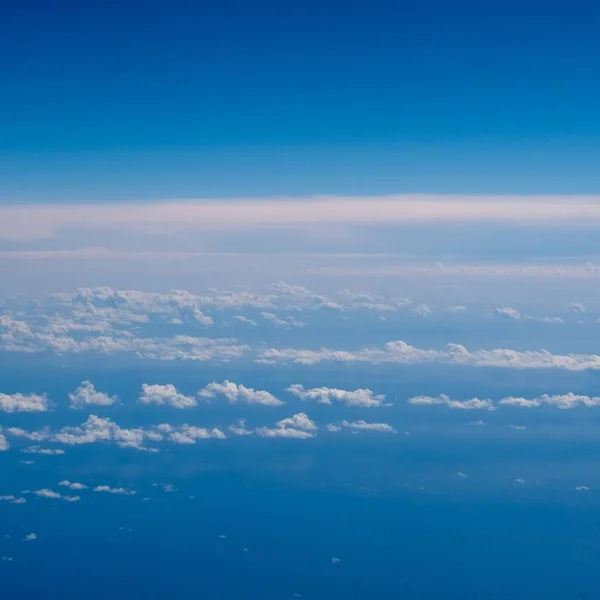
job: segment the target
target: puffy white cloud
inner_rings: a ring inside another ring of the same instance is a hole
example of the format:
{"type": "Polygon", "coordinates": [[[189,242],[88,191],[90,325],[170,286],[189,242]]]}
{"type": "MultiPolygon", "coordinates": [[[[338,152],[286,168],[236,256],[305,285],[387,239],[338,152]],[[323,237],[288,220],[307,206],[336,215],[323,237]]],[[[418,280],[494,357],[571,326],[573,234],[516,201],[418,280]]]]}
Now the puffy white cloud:
{"type": "Polygon", "coordinates": [[[132,489],[127,489],[122,487],[114,488],[107,485],[98,485],[93,488],[93,492],[100,492],[107,493],[115,495],[124,495],[131,496],[136,494],[136,491],[132,489]]]}
{"type": "Polygon", "coordinates": [[[49,410],[49,405],[47,397],[45,395],[33,394],[21,394],[23,393],[8,394],[0,393],[0,411],[11,413],[18,412],[43,412],[49,410]]]}
{"type": "Polygon", "coordinates": [[[163,430],[167,435],[167,439],[173,443],[182,444],[195,444],[197,440],[216,439],[226,439],[224,432],[217,428],[209,429],[185,424],[180,427],[176,428],[169,426],[163,426],[163,430]]]}
{"type": "Polygon", "coordinates": [[[306,389],[300,384],[293,384],[286,390],[302,400],[312,400],[318,403],[330,405],[336,403],[341,403],[350,406],[373,407],[385,406],[385,395],[374,395],[370,389],[357,389],[352,391],[326,387],[306,389]]]}
{"type": "Polygon", "coordinates": [[[515,309],[511,307],[505,307],[501,308],[497,308],[493,311],[495,315],[503,318],[516,321],[521,319],[520,313],[515,309]]]}
{"type": "Polygon", "coordinates": [[[349,429],[360,431],[367,431],[387,433],[397,433],[397,431],[387,423],[369,423],[363,420],[358,420],[351,422],[344,420],[341,423],[342,426],[349,429]]]}
{"type": "Polygon", "coordinates": [[[509,349],[477,350],[471,351],[459,344],[448,344],[445,350],[432,350],[416,348],[403,341],[393,341],[385,344],[383,348],[368,347],[355,351],[334,350],[326,348],[314,350],[287,348],[281,349],[269,349],[259,354],[257,362],[267,364],[294,362],[300,364],[313,365],[324,361],[404,364],[441,364],[503,368],[528,369],[560,369],[573,371],[594,370],[600,369],[600,356],[593,354],[575,354],[557,355],[546,350],[536,351],[520,351],[509,349]]]}
{"type": "Polygon", "coordinates": [[[280,428],[293,428],[300,429],[308,431],[314,431],[318,429],[317,425],[304,413],[296,413],[291,417],[283,419],[277,422],[276,426],[280,428]]]}
{"type": "Polygon", "coordinates": [[[325,427],[328,431],[333,433],[342,431],[342,429],[341,427],[334,424],[329,424],[325,427]]]}
{"type": "Polygon", "coordinates": [[[483,409],[492,411],[496,409],[494,403],[488,399],[484,399],[474,398],[466,400],[454,400],[442,393],[441,395],[436,397],[426,396],[418,396],[410,398],[408,402],[415,405],[445,405],[450,408],[457,409],[472,410],[483,409]]]}
{"type": "Polygon", "coordinates": [[[265,438],[278,438],[301,439],[309,439],[315,437],[315,434],[308,431],[290,428],[275,428],[261,427],[256,430],[256,434],[265,438]]]}
{"type": "Polygon", "coordinates": [[[255,390],[236,383],[226,380],[222,383],[212,382],[199,391],[199,396],[206,398],[216,398],[221,396],[226,398],[231,403],[237,403],[254,404],[270,406],[279,406],[284,403],[268,392],[263,390],[255,390]]]}
{"type": "Polygon", "coordinates": [[[58,483],[58,485],[74,490],[81,490],[88,489],[88,486],[78,482],[72,482],[68,480],[64,480],[58,483]]]}
{"type": "Polygon", "coordinates": [[[584,485],[580,485],[575,488],[575,491],[582,492],[586,492],[590,490],[590,489],[588,486],[584,485]]]}
{"type": "Polygon", "coordinates": [[[45,488],[43,489],[36,490],[32,493],[37,496],[52,499],[61,499],[62,495],[61,494],[50,489],[45,488]]]}
{"type": "Polygon", "coordinates": [[[229,431],[235,435],[241,436],[252,435],[254,431],[246,428],[246,419],[240,419],[233,425],[229,426],[229,431]]]}
{"type": "Polygon", "coordinates": [[[91,405],[110,406],[117,402],[117,396],[110,396],[103,392],[97,391],[91,382],[86,380],[82,382],[80,386],[73,392],[68,395],[71,403],[71,408],[78,409],[91,405]]]}
{"type": "Polygon", "coordinates": [[[23,539],[23,541],[34,541],[37,539],[37,535],[34,533],[28,533],[23,539]]]}
{"type": "Polygon", "coordinates": [[[197,400],[192,396],[187,396],[179,392],[175,386],[171,384],[161,385],[156,385],[142,384],[142,392],[139,398],[139,403],[149,405],[151,404],[159,406],[166,405],[181,409],[190,408],[197,406],[197,400]]]}
{"type": "Polygon", "coordinates": [[[316,436],[315,432],[318,428],[316,424],[304,413],[296,413],[291,417],[283,419],[277,422],[275,428],[262,427],[255,430],[260,437],[273,438],[308,439],[316,436]]]}
{"type": "Polygon", "coordinates": [[[10,447],[10,445],[5,435],[0,432],[0,451],[7,451],[10,447]]]}
{"type": "Polygon", "coordinates": [[[11,427],[6,429],[7,433],[13,436],[18,437],[22,437],[34,441],[42,441],[47,440],[50,436],[49,430],[47,428],[40,431],[30,432],[20,428],[15,427],[11,427]]]}

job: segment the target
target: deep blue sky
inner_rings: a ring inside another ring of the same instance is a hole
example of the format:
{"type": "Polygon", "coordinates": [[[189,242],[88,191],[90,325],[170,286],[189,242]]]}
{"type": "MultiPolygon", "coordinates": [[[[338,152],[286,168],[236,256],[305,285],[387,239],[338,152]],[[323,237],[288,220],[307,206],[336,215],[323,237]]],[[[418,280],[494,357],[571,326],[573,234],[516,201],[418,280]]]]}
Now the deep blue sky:
{"type": "Polygon", "coordinates": [[[596,168],[600,138],[598,69],[600,65],[600,6],[595,2],[371,2],[302,0],[242,2],[30,2],[5,2],[0,23],[0,50],[4,59],[0,105],[1,200],[110,198],[278,194],[428,192],[598,192],[596,168]]]}

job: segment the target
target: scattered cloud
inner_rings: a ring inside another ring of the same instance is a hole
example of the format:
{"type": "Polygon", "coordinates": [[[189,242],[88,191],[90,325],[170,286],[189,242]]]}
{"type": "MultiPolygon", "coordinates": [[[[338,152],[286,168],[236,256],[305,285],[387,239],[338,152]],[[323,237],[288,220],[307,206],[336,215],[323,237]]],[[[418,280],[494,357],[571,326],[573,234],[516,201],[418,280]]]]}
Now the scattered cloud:
{"type": "Polygon", "coordinates": [[[88,489],[88,486],[81,483],[76,482],[72,482],[68,480],[62,480],[64,481],[60,481],[58,485],[74,490],[81,490],[88,489]]]}
{"type": "Polygon", "coordinates": [[[37,535],[34,533],[28,533],[23,539],[23,541],[33,541],[37,540],[37,535]]]}
{"type": "Polygon", "coordinates": [[[47,498],[52,499],[61,499],[62,495],[61,494],[50,489],[44,488],[45,489],[40,489],[33,492],[33,494],[39,497],[47,498]]]}
{"type": "Polygon", "coordinates": [[[497,308],[494,310],[494,314],[499,317],[510,320],[516,321],[521,320],[521,315],[516,309],[509,307],[504,307],[502,308],[497,308]]]}
{"type": "Polygon", "coordinates": [[[491,400],[485,399],[474,398],[467,400],[454,400],[442,393],[441,395],[436,397],[426,396],[416,396],[409,399],[408,402],[414,405],[445,405],[452,409],[475,410],[482,409],[492,411],[496,409],[495,405],[491,400]]]}
{"type": "Polygon", "coordinates": [[[65,451],[61,449],[42,448],[39,446],[30,446],[22,449],[21,448],[21,452],[28,454],[53,455],[64,455],[65,451]]]}

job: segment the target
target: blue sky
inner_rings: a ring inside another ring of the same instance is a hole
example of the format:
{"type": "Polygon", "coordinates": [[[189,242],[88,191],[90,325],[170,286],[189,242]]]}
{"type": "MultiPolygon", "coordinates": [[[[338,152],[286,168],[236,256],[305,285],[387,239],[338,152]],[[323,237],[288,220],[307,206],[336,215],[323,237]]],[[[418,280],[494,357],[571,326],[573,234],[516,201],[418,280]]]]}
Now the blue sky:
{"type": "Polygon", "coordinates": [[[600,222],[598,81],[600,6],[597,2],[215,2],[23,2],[4,5],[0,21],[0,54],[5,57],[0,98],[0,585],[2,598],[199,598],[431,600],[442,598],[593,600],[598,588],[600,369],[600,222]]]}
{"type": "Polygon", "coordinates": [[[179,2],[167,5],[161,2],[11,2],[6,6],[0,32],[3,55],[9,56],[0,103],[0,150],[3,156],[1,201],[68,201],[186,197],[421,192],[490,193],[597,193],[598,128],[596,110],[600,88],[595,74],[600,56],[596,35],[600,15],[597,3],[506,2],[492,5],[473,2],[293,2],[179,2]]]}

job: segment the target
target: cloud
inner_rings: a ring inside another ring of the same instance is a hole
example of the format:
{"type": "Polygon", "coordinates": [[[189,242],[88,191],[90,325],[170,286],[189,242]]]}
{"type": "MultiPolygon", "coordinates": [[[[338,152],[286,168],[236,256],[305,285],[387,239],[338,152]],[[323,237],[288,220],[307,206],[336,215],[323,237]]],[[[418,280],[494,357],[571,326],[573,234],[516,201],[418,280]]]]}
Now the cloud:
{"type": "Polygon", "coordinates": [[[8,394],[0,393],[0,410],[8,413],[21,412],[46,412],[49,408],[49,404],[46,395],[14,393],[16,394],[8,394]]]}
{"type": "Polygon", "coordinates": [[[302,400],[311,400],[321,404],[330,405],[336,403],[345,404],[349,406],[372,407],[378,407],[385,406],[385,395],[374,395],[370,389],[358,389],[351,391],[324,387],[305,390],[301,384],[291,384],[286,390],[302,400]]]}
{"type": "Polygon", "coordinates": [[[263,390],[256,390],[225,380],[223,383],[211,382],[198,392],[199,396],[205,398],[212,398],[223,397],[227,399],[230,404],[239,403],[272,406],[282,406],[284,403],[268,392],[263,390]]]}
{"type": "Polygon", "coordinates": [[[88,489],[88,486],[81,483],[75,482],[71,482],[68,480],[64,480],[58,483],[58,485],[74,490],[81,490],[88,489]]]}
{"type": "Polygon", "coordinates": [[[387,423],[369,423],[363,420],[359,420],[351,422],[344,420],[340,423],[344,428],[351,429],[357,431],[367,431],[387,433],[397,433],[397,431],[387,423]]]}
{"type": "Polygon", "coordinates": [[[290,316],[286,317],[285,319],[281,319],[273,313],[267,312],[261,312],[260,315],[262,318],[270,322],[277,327],[301,327],[305,326],[305,323],[298,321],[290,316]]]}
{"type": "Polygon", "coordinates": [[[13,495],[0,495],[0,501],[5,501],[10,503],[11,504],[23,504],[27,502],[25,498],[21,497],[17,497],[13,495]]]}
{"type": "Polygon", "coordinates": [[[328,431],[333,433],[342,431],[342,429],[341,427],[334,424],[329,424],[325,427],[328,431]]]}
{"type": "Polygon", "coordinates": [[[516,321],[521,319],[521,315],[516,309],[509,307],[504,307],[502,308],[497,308],[494,310],[494,314],[505,319],[512,320],[516,321]]]}
{"type": "Polygon", "coordinates": [[[448,306],[446,309],[447,312],[454,313],[461,313],[466,311],[467,307],[463,305],[457,305],[455,306],[448,306]]]}
{"type": "Polygon", "coordinates": [[[575,488],[575,491],[582,492],[586,492],[590,490],[590,489],[588,486],[584,485],[580,485],[575,488]]]}
{"type": "Polygon", "coordinates": [[[36,496],[52,499],[61,499],[62,497],[63,496],[59,493],[49,489],[45,488],[44,489],[40,489],[33,492],[36,496]]]}
{"type": "Polygon", "coordinates": [[[0,432],[0,451],[5,451],[9,450],[10,446],[10,445],[5,435],[0,432]]]}
{"type": "Polygon", "coordinates": [[[25,430],[21,428],[14,427],[6,428],[6,432],[13,436],[18,437],[22,437],[34,441],[43,441],[47,440],[50,436],[49,430],[47,428],[40,431],[30,432],[25,430]]]}
{"type": "Polygon", "coordinates": [[[522,430],[526,430],[526,426],[522,425],[508,425],[509,428],[512,429],[521,431],[522,430]]]}
{"type": "Polygon", "coordinates": [[[28,454],[53,455],[64,455],[65,451],[61,449],[42,448],[39,446],[29,446],[29,447],[21,449],[21,452],[28,454]]]}
{"type": "Polygon", "coordinates": [[[191,408],[197,406],[197,400],[192,396],[187,396],[180,393],[175,386],[171,384],[163,385],[156,385],[142,384],[142,393],[139,398],[139,403],[147,405],[153,404],[158,406],[167,405],[178,409],[191,408]]]}
{"type": "Polygon", "coordinates": [[[260,437],[273,438],[308,439],[316,436],[315,432],[318,428],[316,424],[304,413],[297,413],[291,417],[283,419],[277,422],[275,428],[262,427],[255,430],[260,437]]]}
{"type": "Polygon", "coordinates": [[[250,326],[257,326],[257,322],[253,320],[242,315],[237,315],[232,318],[241,323],[246,324],[250,326]]]}
{"type": "Polygon", "coordinates": [[[417,306],[412,309],[412,312],[418,315],[418,316],[425,317],[429,316],[432,312],[432,311],[426,304],[422,304],[417,306]]]}
{"type": "Polygon", "coordinates": [[[547,405],[563,410],[573,409],[579,407],[600,407],[600,397],[593,397],[570,393],[552,395],[544,394],[538,397],[530,398],[508,396],[496,402],[489,399],[472,398],[465,400],[454,400],[444,394],[435,397],[429,396],[416,396],[409,399],[409,403],[415,405],[445,405],[451,408],[460,409],[482,409],[492,411],[504,406],[523,408],[535,408],[547,405]]]}
{"type": "Polygon", "coordinates": [[[587,310],[585,306],[583,304],[575,302],[573,302],[569,304],[569,308],[572,312],[577,313],[585,313],[587,310]]]}
{"type": "Polygon", "coordinates": [[[169,441],[179,444],[195,444],[197,440],[216,439],[226,439],[224,432],[217,428],[210,429],[193,426],[186,424],[176,428],[168,424],[164,424],[157,427],[160,431],[166,434],[169,441]]]}
{"type": "Polygon", "coordinates": [[[326,348],[315,350],[288,348],[280,349],[271,348],[259,354],[257,362],[264,364],[289,363],[312,365],[326,361],[343,362],[363,362],[371,364],[387,363],[392,364],[440,364],[502,368],[527,369],[559,369],[573,371],[596,370],[600,369],[600,356],[595,354],[575,354],[557,355],[546,350],[534,351],[521,351],[509,349],[478,350],[470,351],[464,346],[459,344],[448,344],[445,350],[421,349],[410,345],[400,340],[386,343],[383,348],[368,347],[353,351],[337,350],[326,348]]]}
{"type": "Polygon", "coordinates": [[[233,425],[229,426],[229,431],[235,435],[241,436],[252,435],[254,431],[246,428],[246,419],[240,419],[233,425]]]}
{"type": "Polygon", "coordinates": [[[28,533],[23,539],[23,541],[34,541],[37,539],[37,535],[34,533],[28,533]]]}
{"type": "Polygon", "coordinates": [[[442,394],[436,397],[426,396],[416,396],[409,399],[408,402],[414,405],[445,405],[450,408],[457,409],[471,410],[476,409],[483,409],[491,411],[497,409],[491,400],[485,399],[474,398],[467,400],[460,401],[451,399],[446,394],[442,394]]]}
{"type": "Polygon", "coordinates": [[[117,402],[117,396],[110,396],[106,393],[97,391],[92,383],[86,380],[82,382],[80,386],[72,393],[69,394],[69,398],[71,403],[71,408],[76,409],[83,408],[90,405],[110,406],[117,402]]]}
{"type": "Polygon", "coordinates": [[[116,488],[112,488],[107,485],[98,485],[93,488],[93,492],[98,492],[107,493],[115,495],[124,495],[131,496],[136,494],[136,491],[132,489],[128,489],[121,487],[116,488]]]}

